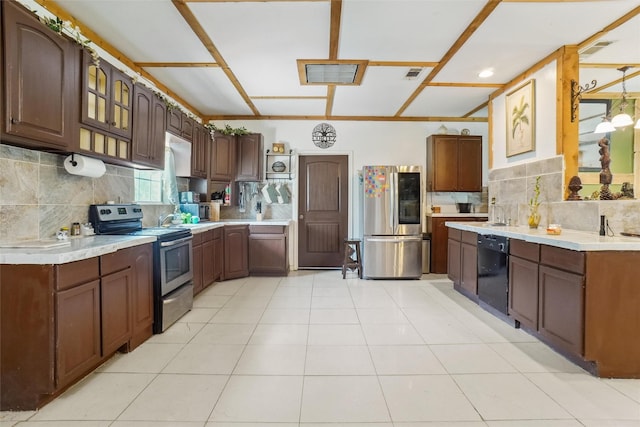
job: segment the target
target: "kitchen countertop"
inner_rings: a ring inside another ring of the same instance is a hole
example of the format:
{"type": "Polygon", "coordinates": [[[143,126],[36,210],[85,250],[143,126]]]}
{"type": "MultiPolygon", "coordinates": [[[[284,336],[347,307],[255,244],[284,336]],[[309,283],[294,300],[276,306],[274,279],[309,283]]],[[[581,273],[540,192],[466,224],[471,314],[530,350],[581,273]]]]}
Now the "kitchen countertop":
{"type": "Polygon", "coordinates": [[[488,217],[488,213],[468,213],[448,212],[443,212],[439,213],[427,213],[426,216],[429,217],[440,218],[438,217],[464,218],[466,217],[471,218],[484,217],[488,217]]]}
{"type": "Polygon", "coordinates": [[[45,249],[37,248],[0,248],[0,264],[62,264],[94,257],[114,252],[118,250],[147,243],[153,243],[157,238],[150,236],[129,236],[95,235],[96,236],[73,238],[70,239],[70,245],[45,249]]]}
{"type": "Polygon", "coordinates": [[[221,227],[227,224],[241,225],[245,224],[250,225],[270,225],[289,226],[292,220],[284,219],[269,219],[260,221],[248,219],[225,219],[225,220],[210,222],[204,221],[197,224],[187,224],[177,225],[177,227],[184,227],[190,229],[194,235],[202,232],[221,227]]]}
{"type": "Polygon", "coordinates": [[[456,222],[452,221],[444,223],[448,227],[485,235],[489,234],[522,240],[528,242],[548,245],[578,251],[640,251],[640,238],[619,236],[600,236],[596,233],[567,229],[562,229],[561,235],[548,235],[544,226],[533,230],[525,226],[493,226],[488,223],[470,222],[456,222]]]}
{"type": "MultiPolygon", "coordinates": [[[[106,235],[96,235],[94,236],[73,238],[69,239],[69,245],[46,248],[31,247],[27,248],[0,248],[0,264],[62,264],[94,257],[141,244],[154,242],[157,238],[150,236],[128,236],[106,235]]],[[[182,224],[174,227],[182,227],[190,229],[193,235],[229,224],[265,225],[274,225],[289,226],[292,220],[265,220],[259,221],[247,219],[231,219],[214,222],[202,222],[198,224],[182,224]]]]}

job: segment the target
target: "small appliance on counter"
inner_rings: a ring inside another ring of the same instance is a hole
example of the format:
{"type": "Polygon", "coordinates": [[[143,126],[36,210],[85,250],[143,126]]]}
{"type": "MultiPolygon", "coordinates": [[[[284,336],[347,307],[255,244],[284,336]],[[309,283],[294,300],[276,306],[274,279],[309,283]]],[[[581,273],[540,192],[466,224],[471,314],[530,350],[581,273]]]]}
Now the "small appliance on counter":
{"type": "Polygon", "coordinates": [[[200,201],[200,194],[195,192],[189,191],[185,191],[187,192],[180,192],[179,195],[179,200],[181,204],[186,204],[199,203],[200,201]]]}

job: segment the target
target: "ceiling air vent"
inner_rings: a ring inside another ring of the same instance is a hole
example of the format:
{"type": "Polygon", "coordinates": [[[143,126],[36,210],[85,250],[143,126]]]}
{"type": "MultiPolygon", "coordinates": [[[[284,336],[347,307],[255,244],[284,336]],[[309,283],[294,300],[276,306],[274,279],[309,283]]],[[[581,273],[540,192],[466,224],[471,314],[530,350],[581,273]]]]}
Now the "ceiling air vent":
{"type": "Polygon", "coordinates": [[[599,41],[581,50],[579,53],[580,59],[585,58],[597,52],[613,43],[613,41],[599,41]]]}
{"type": "Polygon", "coordinates": [[[368,63],[366,60],[297,60],[298,66],[300,82],[303,85],[360,85],[364,72],[368,63]]]}
{"type": "Polygon", "coordinates": [[[405,77],[405,79],[410,80],[416,79],[418,77],[422,70],[422,68],[410,68],[406,74],[405,77]]]}

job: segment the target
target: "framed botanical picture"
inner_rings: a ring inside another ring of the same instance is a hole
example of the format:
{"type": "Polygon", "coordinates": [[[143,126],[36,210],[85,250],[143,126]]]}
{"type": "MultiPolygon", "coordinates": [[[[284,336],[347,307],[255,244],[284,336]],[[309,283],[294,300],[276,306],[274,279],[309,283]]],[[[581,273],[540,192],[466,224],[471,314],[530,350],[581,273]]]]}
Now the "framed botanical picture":
{"type": "Polygon", "coordinates": [[[522,86],[506,95],[506,127],[507,131],[506,140],[506,156],[508,157],[535,150],[535,80],[531,79],[522,86]]]}

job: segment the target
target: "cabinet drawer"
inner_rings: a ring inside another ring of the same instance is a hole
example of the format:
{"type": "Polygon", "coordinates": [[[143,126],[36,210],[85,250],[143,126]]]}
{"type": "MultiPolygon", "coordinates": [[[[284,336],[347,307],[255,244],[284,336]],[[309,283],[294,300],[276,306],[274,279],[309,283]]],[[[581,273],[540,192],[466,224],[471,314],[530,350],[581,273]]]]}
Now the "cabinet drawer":
{"type": "Polygon", "coordinates": [[[585,264],[585,252],[576,251],[545,245],[540,245],[540,264],[555,267],[559,269],[580,274],[584,274],[585,264]]]}
{"type": "Polygon", "coordinates": [[[212,230],[213,232],[214,239],[221,239],[223,236],[223,227],[219,227],[212,230]]]}
{"type": "Polygon", "coordinates": [[[461,232],[461,238],[460,240],[464,243],[475,246],[477,246],[477,233],[472,232],[468,231],[464,231],[460,230],[461,232]]]}
{"type": "Polygon", "coordinates": [[[58,265],[56,267],[56,290],[60,291],[61,290],[68,289],[76,285],[98,279],[100,275],[99,270],[99,257],[95,257],[84,260],[58,265]]]}
{"type": "Polygon", "coordinates": [[[448,228],[448,238],[456,241],[460,241],[462,237],[462,230],[452,228],[448,228]]]}
{"type": "Polygon", "coordinates": [[[539,262],[540,254],[540,244],[531,243],[520,240],[515,239],[511,239],[509,245],[510,245],[509,250],[510,255],[514,255],[524,259],[529,260],[535,262],[539,262]]]}
{"type": "Polygon", "coordinates": [[[202,238],[202,243],[206,242],[211,241],[214,239],[214,230],[209,230],[202,233],[201,233],[203,237],[202,238]]]}
{"type": "Polygon", "coordinates": [[[285,226],[275,225],[250,225],[249,228],[250,234],[284,234],[285,230],[285,226]]]}
{"type": "Polygon", "coordinates": [[[192,234],[192,246],[202,245],[200,244],[202,244],[205,233],[206,232],[202,232],[200,233],[196,233],[192,234]]]}
{"type": "Polygon", "coordinates": [[[130,248],[122,249],[115,252],[100,256],[101,268],[101,276],[103,276],[122,270],[131,266],[131,262],[134,257],[135,246],[130,248]]]}

